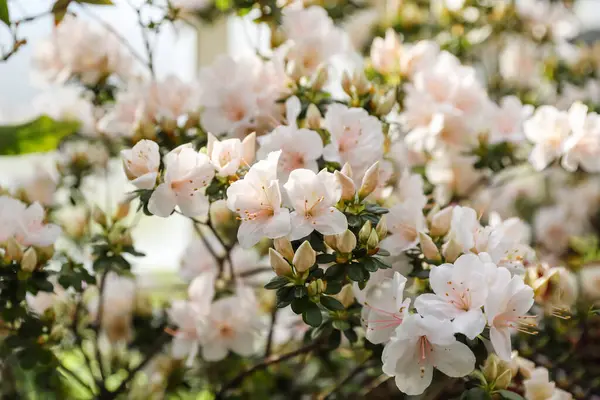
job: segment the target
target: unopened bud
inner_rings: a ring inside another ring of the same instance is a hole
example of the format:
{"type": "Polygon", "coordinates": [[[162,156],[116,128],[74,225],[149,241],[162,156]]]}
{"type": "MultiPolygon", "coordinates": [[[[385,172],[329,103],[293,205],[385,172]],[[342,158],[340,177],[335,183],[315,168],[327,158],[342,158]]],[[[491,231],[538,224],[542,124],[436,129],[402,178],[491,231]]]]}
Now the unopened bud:
{"type": "Polygon", "coordinates": [[[443,254],[446,262],[452,263],[461,255],[463,251],[462,246],[453,239],[451,239],[443,248],[443,254]]]}
{"type": "Polygon", "coordinates": [[[367,242],[371,233],[372,228],[372,224],[368,219],[359,231],[359,237],[358,235],[359,242],[363,244],[367,242]]]}
{"type": "Polygon", "coordinates": [[[325,235],[324,237],[324,241],[327,246],[336,251],[338,250],[337,239],[337,235],[325,235]]]}
{"type": "Polygon", "coordinates": [[[307,126],[309,129],[316,130],[321,128],[321,120],[322,116],[318,108],[315,104],[311,103],[307,108],[306,119],[307,126]]]}
{"type": "Polygon", "coordinates": [[[362,70],[356,70],[353,75],[353,82],[352,82],[357,94],[360,95],[367,93],[370,89],[371,85],[366,76],[362,70]]]}
{"type": "Polygon", "coordinates": [[[51,259],[55,253],[55,249],[54,245],[50,245],[48,246],[40,247],[36,247],[36,252],[38,256],[38,262],[45,262],[51,259]]]}
{"type": "Polygon", "coordinates": [[[318,91],[322,89],[323,87],[327,82],[329,74],[326,66],[321,66],[318,70],[314,79],[311,86],[313,90],[318,91]]]}
{"type": "Polygon", "coordinates": [[[482,369],[483,374],[487,382],[491,383],[495,381],[498,375],[498,364],[500,361],[499,357],[496,354],[492,353],[487,358],[482,369]]]}
{"type": "Polygon", "coordinates": [[[293,61],[289,61],[291,62],[288,62],[288,75],[293,81],[297,81],[301,79],[304,75],[304,71],[302,67],[302,66],[293,61]]]}
{"type": "Polygon", "coordinates": [[[121,203],[120,202],[114,215],[115,222],[116,221],[118,221],[124,218],[129,214],[130,208],[130,202],[126,201],[121,203]]]}
{"type": "Polygon", "coordinates": [[[107,223],[107,218],[105,213],[99,207],[95,206],[94,207],[92,213],[92,218],[95,222],[104,227],[107,223]]]}
{"type": "Polygon", "coordinates": [[[273,249],[269,247],[269,261],[272,268],[276,275],[281,276],[288,276],[292,274],[292,269],[288,262],[284,259],[282,255],[273,249]]]}
{"type": "Polygon", "coordinates": [[[379,238],[375,230],[371,230],[370,236],[369,237],[367,241],[367,249],[371,250],[374,249],[378,248],[379,244],[379,238]]]}
{"type": "Polygon", "coordinates": [[[255,159],[256,155],[256,133],[252,131],[252,133],[245,137],[242,142],[242,149],[243,159],[245,163],[249,165],[253,163],[255,159]]]}
{"type": "Polygon", "coordinates": [[[353,251],[356,246],[357,242],[356,238],[353,232],[349,230],[347,230],[341,234],[337,235],[337,244],[338,250],[342,253],[349,253],[353,251]]]}
{"type": "Polygon", "coordinates": [[[341,195],[340,199],[343,201],[353,200],[355,196],[355,187],[354,183],[351,178],[342,173],[338,171],[335,171],[334,174],[340,184],[341,188],[341,195]]]}
{"type": "Polygon", "coordinates": [[[342,87],[345,93],[351,96],[352,96],[352,80],[348,72],[346,71],[345,70],[342,74],[342,79],[341,81],[342,87]]]}
{"type": "Polygon", "coordinates": [[[435,213],[431,218],[430,228],[430,232],[431,236],[444,236],[449,231],[452,218],[453,206],[449,206],[435,213]]]}
{"type": "Polygon", "coordinates": [[[388,232],[387,223],[385,215],[382,215],[378,223],[375,228],[377,233],[378,237],[382,240],[386,237],[388,232]]]}
{"type": "Polygon", "coordinates": [[[379,162],[376,162],[366,171],[361,183],[361,186],[359,190],[358,195],[361,200],[365,198],[375,190],[378,184],[379,178],[379,162]]]}
{"type": "Polygon", "coordinates": [[[301,273],[306,271],[312,267],[316,261],[316,252],[312,248],[308,241],[304,241],[297,250],[293,258],[293,264],[296,269],[296,271],[301,273]]]}
{"type": "Polygon", "coordinates": [[[315,296],[320,294],[324,292],[326,287],[326,285],[321,279],[317,279],[317,280],[311,282],[308,287],[307,289],[309,296],[315,296]]]}
{"type": "Polygon", "coordinates": [[[340,172],[345,175],[349,178],[352,179],[353,177],[353,172],[351,167],[349,163],[345,163],[342,167],[342,168],[340,172]]]}
{"type": "Polygon", "coordinates": [[[36,270],[37,264],[37,255],[35,250],[32,246],[24,252],[23,257],[21,261],[21,269],[28,272],[32,272],[36,270]]]}
{"type": "Polygon", "coordinates": [[[12,237],[7,240],[6,245],[6,255],[8,259],[13,261],[18,262],[22,259],[23,255],[23,252],[19,243],[12,237]]]}
{"type": "Polygon", "coordinates": [[[494,385],[494,389],[497,390],[502,390],[507,388],[510,384],[512,380],[512,374],[510,369],[505,369],[496,380],[494,385]]]}
{"type": "Polygon", "coordinates": [[[375,113],[380,116],[384,116],[390,113],[392,109],[396,103],[396,94],[394,90],[391,90],[381,98],[379,103],[376,108],[375,113]]]}
{"type": "Polygon", "coordinates": [[[437,247],[433,241],[430,236],[424,233],[420,232],[419,235],[419,239],[421,247],[422,252],[426,259],[437,262],[441,261],[441,256],[437,247]]]}
{"type": "Polygon", "coordinates": [[[294,252],[290,241],[284,237],[274,239],[274,244],[275,250],[290,262],[293,262],[294,252]]]}
{"type": "Polygon", "coordinates": [[[337,294],[332,297],[336,298],[345,308],[347,308],[353,304],[355,299],[353,292],[352,285],[350,284],[346,284],[346,285],[342,287],[341,291],[337,294]]]}

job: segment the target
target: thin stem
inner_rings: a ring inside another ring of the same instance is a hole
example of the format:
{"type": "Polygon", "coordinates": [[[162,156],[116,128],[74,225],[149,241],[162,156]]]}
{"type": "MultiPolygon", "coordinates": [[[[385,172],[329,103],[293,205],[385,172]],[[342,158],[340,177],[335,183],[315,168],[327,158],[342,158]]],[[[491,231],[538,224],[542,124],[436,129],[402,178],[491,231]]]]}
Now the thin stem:
{"type": "Polygon", "coordinates": [[[289,353],[278,356],[272,356],[266,359],[262,362],[239,374],[231,380],[225,383],[215,397],[215,400],[222,399],[229,390],[238,386],[248,377],[259,371],[267,368],[272,365],[282,362],[300,355],[309,353],[323,345],[319,340],[289,353]]]}
{"type": "Polygon", "coordinates": [[[273,271],[271,267],[257,267],[250,270],[244,271],[239,273],[238,276],[242,278],[246,278],[255,275],[267,272],[271,272],[273,271]]]}
{"type": "Polygon", "coordinates": [[[271,314],[271,319],[269,331],[265,348],[265,358],[268,358],[271,354],[273,337],[274,335],[274,330],[277,320],[277,315],[278,309],[274,304],[271,314]]]}
{"type": "Polygon", "coordinates": [[[134,6],[130,0],[127,0],[128,3],[137,15],[138,23],[140,28],[143,41],[146,52],[146,65],[148,68],[153,79],[156,77],[154,67],[154,56],[152,47],[150,41],[147,28],[144,23],[142,15],[141,9],[134,6]]]}

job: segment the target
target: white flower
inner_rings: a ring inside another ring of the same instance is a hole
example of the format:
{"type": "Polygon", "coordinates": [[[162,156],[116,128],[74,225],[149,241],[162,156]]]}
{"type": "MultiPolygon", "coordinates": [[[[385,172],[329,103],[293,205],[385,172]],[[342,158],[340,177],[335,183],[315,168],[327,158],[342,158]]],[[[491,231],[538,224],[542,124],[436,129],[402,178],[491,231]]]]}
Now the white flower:
{"type": "Polygon", "coordinates": [[[388,341],[396,329],[408,315],[408,310],[410,303],[410,298],[403,300],[403,293],[407,279],[395,271],[392,279],[387,278],[373,288],[367,295],[363,315],[363,319],[366,325],[366,339],[375,344],[384,343],[388,341]]]}
{"type": "Polygon", "coordinates": [[[158,185],[150,197],[148,208],[152,214],[162,217],[168,217],[173,211],[177,205],[183,215],[193,217],[205,214],[208,210],[208,201],[203,190],[210,183],[214,176],[214,169],[207,156],[192,149],[190,145],[183,145],[166,154],[165,161],[166,169],[164,175],[164,182],[158,185]]]}
{"type": "Polygon", "coordinates": [[[475,236],[477,232],[482,229],[475,210],[468,207],[454,206],[452,212],[452,216],[450,228],[448,235],[448,241],[458,245],[461,247],[463,252],[468,252],[475,247],[475,236]]]}
{"type": "Polygon", "coordinates": [[[220,141],[209,133],[208,138],[207,152],[213,165],[217,171],[217,175],[225,177],[235,175],[240,166],[248,166],[254,161],[255,155],[256,135],[253,133],[245,137],[243,141],[236,138],[220,141]]]}
{"type": "Polygon", "coordinates": [[[486,269],[481,260],[475,255],[469,254],[460,256],[453,264],[445,264],[433,268],[430,273],[429,281],[434,294],[421,294],[415,301],[415,306],[420,315],[430,315],[440,319],[452,319],[453,332],[465,334],[468,338],[473,339],[482,332],[486,324],[486,320],[481,309],[487,297],[486,269]]]}
{"type": "Polygon", "coordinates": [[[474,165],[477,159],[471,156],[465,156],[448,152],[443,152],[434,155],[434,158],[427,163],[425,172],[428,180],[435,186],[434,195],[436,201],[443,205],[448,203],[454,195],[459,196],[471,195],[477,184],[482,179],[482,174],[481,170],[475,169],[474,165]]]}
{"type": "Polygon", "coordinates": [[[115,103],[98,122],[97,126],[99,131],[110,137],[130,137],[140,129],[144,134],[147,129],[149,134],[154,135],[155,134],[150,117],[147,112],[146,106],[147,102],[147,86],[138,84],[130,84],[125,91],[117,92],[115,103]]]}
{"type": "Polygon", "coordinates": [[[571,130],[569,122],[569,116],[566,112],[560,111],[551,106],[541,106],[536,111],[532,118],[528,119],[524,124],[524,131],[527,139],[535,145],[530,153],[529,160],[536,170],[542,170],[561,155],[562,150],[566,140],[571,130]]]}
{"type": "Polygon", "coordinates": [[[401,203],[407,203],[409,202],[414,203],[416,208],[424,208],[427,203],[427,197],[424,193],[424,184],[422,176],[419,174],[412,173],[406,168],[402,173],[397,183],[398,191],[396,198],[401,203]]]}
{"type": "Polygon", "coordinates": [[[543,69],[540,62],[539,47],[532,41],[520,36],[516,38],[509,39],[498,57],[499,63],[499,71],[502,78],[511,84],[521,87],[532,87],[540,82],[543,69]]]}
{"type": "Polygon", "coordinates": [[[525,388],[525,397],[529,400],[570,400],[574,398],[570,393],[557,388],[554,382],[550,381],[548,369],[540,367],[533,370],[529,379],[524,380],[523,384],[525,388]]]}
{"type": "Polygon", "coordinates": [[[575,171],[580,166],[584,171],[592,173],[600,172],[600,116],[595,113],[587,114],[587,107],[580,103],[574,103],[569,112],[573,134],[564,142],[563,151],[562,166],[569,171],[575,171]]]}
{"type": "Polygon", "coordinates": [[[535,326],[535,316],[527,316],[526,314],[530,309],[534,302],[534,296],[533,289],[525,284],[522,278],[518,276],[511,277],[510,272],[504,268],[498,268],[494,283],[490,286],[484,308],[490,330],[490,339],[494,349],[498,356],[504,360],[510,361],[511,355],[511,348],[510,329],[516,329],[526,332],[530,332],[532,326],[535,326]]]}
{"type": "Polygon", "coordinates": [[[400,69],[400,62],[402,58],[403,48],[402,44],[396,32],[392,28],[388,28],[385,34],[385,38],[377,37],[373,40],[370,51],[370,57],[373,68],[379,73],[384,74],[398,72],[400,69]]]}
{"type": "Polygon", "coordinates": [[[342,164],[347,163],[352,167],[355,182],[360,183],[362,176],[371,165],[380,160],[383,154],[384,137],[381,123],[378,119],[370,115],[363,108],[349,108],[340,104],[331,104],[325,116],[325,126],[331,135],[331,143],[325,147],[323,156],[326,160],[338,162],[342,164]]]}
{"type": "Polygon", "coordinates": [[[581,290],[583,295],[588,298],[593,300],[600,299],[600,264],[596,263],[585,267],[581,269],[579,273],[579,277],[578,281],[581,282],[581,290]]]}
{"type": "Polygon", "coordinates": [[[323,143],[319,134],[312,130],[303,128],[299,129],[296,123],[297,118],[300,113],[301,104],[298,98],[294,96],[289,98],[286,102],[286,106],[288,126],[279,126],[269,134],[263,136],[258,139],[261,146],[259,152],[259,158],[263,158],[269,153],[273,151],[282,150],[279,159],[278,171],[281,179],[286,181],[291,171],[300,168],[308,169],[314,172],[318,171],[317,159],[322,156],[323,150],[323,143]]]}
{"type": "Polygon", "coordinates": [[[5,241],[13,236],[17,230],[18,227],[19,219],[26,209],[26,205],[23,202],[3,194],[0,198],[0,243],[5,241]]]}
{"type": "Polygon", "coordinates": [[[212,4],[209,0],[172,0],[172,6],[186,11],[200,11],[206,8],[212,4]]]}
{"type": "Polygon", "coordinates": [[[292,171],[287,182],[284,186],[294,210],[291,215],[291,221],[292,229],[290,235],[290,240],[296,240],[308,236],[314,229],[324,235],[334,235],[344,232],[348,227],[345,215],[334,207],[341,197],[341,189],[335,175],[323,170],[317,174],[312,171],[305,169],[297,169],[292,171]]]}
{"type": "Polygon", "coordinates": [[[417,202],[407,202],[398,204],[390,208],[389,212],[386,216],[386,221],[390,234],[381,241],[381,247],[391,253],[391,255],[397,255],[407,250],[415,247],[419,241],[419,232],[424,232],[426,228],[426,221],[422,211],[422,206],[417,202]]]}
{"type": "Polygon", "coordinates": [[[523,131],[523,122],[533,114],[533,106],[529,105],[523,105],[517,96],[506,96],[501,99],[499,107],[494,105],[491,115],[491,127],[489,141],[491,143],[509,142],[512,143],[521,143],[525,138],[523,131]]]}
{"type": "Polygon", "coordinates": [[[156,183],[160,161],[159,147],[156,142],[149,140],[141,140],[131,149],[122,150],[121,153],[124,169],[127,176],[131,183],[139,189],[153,189],[156,183]]]}
{"type": "Polygon", "coordinates": [[[394,376],[397,387],[403,392],[409,395],[420,395],[431,384],[434,368],[451,377],[462,377],[472,372],[475,366],[475,357],[469,347],[462,343],[458,342],[454,336],[451,322],[447,320],[442,321],[430,316],[421,317],[420,315],[413,314],[405,318],[390,341],[386,344],[382,355],[383,371],[387,376],[394,376]]]}
{"type": "Polygon", "coordinates": [[[18,217],[18,221],[15,232],[15,237],[18,242],[25,246],[36,246],[43,247],[52,245],[61,233],[60,227],[54,224],[44,224],[45,211],[39,203],[35,202],[25,209],[18,217]]]}
{"type": "Polygon", "coordinates": [[[553,253],[560,254],[566,250],[569,244],[569,238],[573,235],[577,233],[577,225],[574,224],[572,217],[565,206],[558,205],[556,206],[539,208],[535,215],[533,224],[536,240],[548,250],[553,253]]]}
{"type": "Polygon", "coordinates": [[[54,199],[57,189],[57,183],[55,178],[45,169],[41,165],[36,168],[35,175],[21,184],[20,188],[24,193],[29,202],[38,202],[44,206],[48,206],[54,204],[54,199]]]}
{"type": "Polygon", "coordinates": [[[262,160],[253,165],[243,179],[233,182],[227,191],[227,202],[229,209],[239,214],[241,225],[238,231],[238,239],[242,247],[251,247],[264,237],[277,238],[287,235],[290,231],[290,218],[288,209],[281,207],[282,200],[279,183],[276,176],[280,152],[271,152],[266,160],[262,160]]]}
{"type": "Polygon", "coordinates": [[[402,73],[403,73],[409,77],[422,70],[430,67],[435,61],[440,52],[439,46],[437,42],[429,40],[422,40],[412,44],[405,45],[403,54],[400,60],[402,73]]]}

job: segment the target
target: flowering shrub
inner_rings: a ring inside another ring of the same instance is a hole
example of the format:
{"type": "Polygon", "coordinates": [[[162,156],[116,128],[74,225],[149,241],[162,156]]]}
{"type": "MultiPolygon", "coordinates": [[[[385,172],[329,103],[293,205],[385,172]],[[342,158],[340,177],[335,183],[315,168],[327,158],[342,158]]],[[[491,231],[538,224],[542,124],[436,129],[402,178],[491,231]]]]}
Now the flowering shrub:
{"type": "MultiPolygon", "coordinates": [[[[600,126],[596,98],[571,94],[594,85],[599,61],[590,48],[568,44],[564,38],[576,28],[566,5],[539,0],[524,2],[408,1],[389,6],[384,20],[374,25],[387,28],[384,37],[375,37],[361,62],[335,75],[336,56],[359,55],[353,35],[336,22],[346,17],[335,13],[358,5],[322,8],[316,5],[174,1],[165,8],[148,1],[136,10],[148,50],[144,58],[131,51],[118,35],[79,20],[62,0],[52,8],[58,26],[36,50],[35,68],[50,80],[65,85],[67,96],[39,102],[43,115],[28,123],[0,127],[1,154],[56,150],[56,175],[44,171],[2,192],[0,199],[0,346],[3,395],[19,396],[36,390],[49,398],[166,398],[170,396],[210,398],[333,398],[418,396],[440,399],[563,399],[600,397],[598,350],[600,274],[600,126]],[[213,20],[216,10],[247,12],[255,6],[272,31],[271,53],[237,59],[224,55],[202,70],[197,82],[155,77],[151,40],[162,24],[197,15],[213,20]],[[177,285],[161,290],[161,279],[149,286],[135,266],[144,255],[136,249],[134,228],[142,216],[185,220],[193,236],[182,258],[177,285]],[[115,206],[89,197],[86,185],[110,171],[114,164],[130,185],[115,206]],[[144,20],[145,7],[157,8],[164,13],[159,21],[144,20]]],[[[11,23],[7,11],[2,20],[14,31],[23,21],[11,23]]]]}

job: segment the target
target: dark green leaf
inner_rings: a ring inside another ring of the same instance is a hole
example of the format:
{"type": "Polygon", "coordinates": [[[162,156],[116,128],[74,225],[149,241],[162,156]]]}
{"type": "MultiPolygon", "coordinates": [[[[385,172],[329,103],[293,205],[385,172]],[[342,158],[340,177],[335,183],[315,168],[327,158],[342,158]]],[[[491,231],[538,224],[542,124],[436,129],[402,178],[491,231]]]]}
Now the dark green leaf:
{"type": "Polygon", "coordinates": [[[343,320],[334,320],[332,324],[334,328],[340,331],[344,331],[349,329],[350,328],[350,324],[347,321],[343,320]]]}
{"type": "Polygon", "coordinates": [[[388,269],[392,267],[380,259],[376,257],[373,257],[372,259],[375,264],[377,265],[378,269],[388,269]]]}
{"type": "Polygon", "coordinates": [[[366,272],[361,264],[358,264],[354,263],[349,266],[347,274],[348,278],[353,281],[357,282],[361,282],[366,280],[366,272]]]}
{"type": "Polygon", "coordinates": [[[361,261],[367,271],[372,272],[373,272],[377,271],[378,267],[376,263],[370,258],[366,258],[362,260],[361,261]]]}
{"type": "Polygon", "coordinates": [[[341,343],[341,332],[338,330],[333,330],[330,335],[329,338],[328,344],[331,349],[336,349],[341,343]]]}
{"type": "Polygon", "coordinates": [[[282,288],[290,282],[288,278],[283,276],[277,276],[273,278],[263,287],[266,289],[270,289],[270,290],[282,288]]]}
{"type": "Polygon", "coordinates": [[[294,293],[294,297],[297,298],[301,298],[306,296],[307,294],[307,290],[305,286],[295,286],[294,293]]]}
{"type": "Polygon", "coordinates": [[[10,16],[8,7],[7,0],[0,0],[0,21],[4,22],[6,25],[10,25],[10,16]]]}
{"type": "Polygon", "coordinates": [[[46,152],[56,150],[61,140],[67,136],[73,134],[78,130],[79,124],[75,122],[66,122],[56,121],[47,116],[42,116],[34,120],[20,125],[0,126],[0,155],[15,155],[42,152],[46,152]]]}
{"type": "Polygon", "coordinates": [[[335,265],[328,267],[328,268],[325,272],[325,277],[328,278],[341,278],[345,272],[346,266],[345,264],[335,264],[335,265]]]}
{"type": "Polygon", "coordinates": [[[334,311],[340,311],[345,309],[342,303],[340,302],[336,299],[332,297],[322,295],[321,297],[320,295],[320,301],[323,306],[328,309],[334,311]]]}
{"type": "Polygon", "coordinates": [[[54,16],[54,21],[55,25],[58,25],[64,18],[67,12],[68,7],[72,0],[56,0],[51,10],[54,16]]]}
{"type": "Polygon", "coordinates": [[[511,400],[524,400],[524,398],[520,395],[514,392],[506,390],[500,390],[496,392],[495,393],[499,394],[502,399],[511,400]]]}
{"type": "Polygon", "coordinates": [[[355,343],[358,339],[358,336],[354,330],[350,328],[343,331],[343,332],[346,337],[351,343],[355,343]]]}
{"type": "Polygon", "coordinates": [[[358,216],[354,215],[349,215],[347,216],[348,224],[349,226],[354,227],[358,227],[362,225],[361,222],[362,222],[360,218],[358,216]]]}
{"type": "Polygon", "coordinates": [[[479,387],[477,387],[468,390],[464,392],[463,393],[460,398],[462,400],[490,400],[491,398],[490,394],[483,389],[479,387]]]}
{"type": "Polygon", "coordinates": [[[388,251],[384,249],[380,248],[377,253],[377,255],[382,256],[390,256],[390,255],[389,251],[388,251]]]}
{"type": "Polygon", "coordinates": [[[326,294],[332,295],[340,292],[342,287],[342,282],[336,281],[327,281],[327,286],[324,292],[326,294]]]}
{"type": "Polygon", "coordinates": [[[302,315],[304,322],[310,326],[317,327],[321,325],[323,319],[322,314],[318,306],[313,303],[309,303],[309,305],[302,315]]]}
{"type": "Polygon", "coordinates": [[[298,298],[294,299],[291,303],[291,307],[294,313],[298,314],[302,314],[305,310],[307,310],[311,303],[308,297],[304,297],[302,298],[298,298]]]}
{"type": "Polygon", "coordinates": [[[329,263],[334,262],[336,261],[336,257],[335,254],[319,254],[318,256],[317,254],[316,260],[318,264],[325,264],[329,263]]]}
{"type": "Polygon", "coordinates": [[[287,301],[291,302],[294,298],[294,287],[286,286],[288,287],[282,287],[278,289],[277,290],[276,294],[279,301],[287,301]]]}

